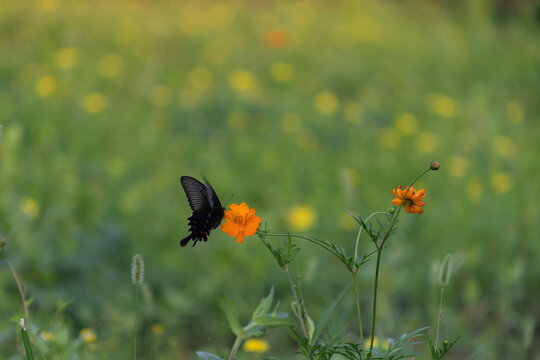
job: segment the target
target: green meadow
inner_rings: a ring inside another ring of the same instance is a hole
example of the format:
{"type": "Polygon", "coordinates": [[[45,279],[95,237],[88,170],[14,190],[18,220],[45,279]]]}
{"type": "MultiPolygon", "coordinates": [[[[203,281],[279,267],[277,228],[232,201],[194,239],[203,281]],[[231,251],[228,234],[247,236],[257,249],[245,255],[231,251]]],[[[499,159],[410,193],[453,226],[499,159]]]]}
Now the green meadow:
{"type": "MultiPolygon", "coordinates": [[[[36,359],[131,359],[136,341],[137,359],[197,359],[196,351],[207,351],[226,359],[235,340],[219,301],[223,295],[235,302],[241,324],[247,323],[258,302],[274,288],[274,300],[299,332],[289,281],[256,234],[240,243],[219,229],[211,231],[208,241],[180,248],[179,241],[187,235],[191,210],[179,180],[182,175],[208,179],[224,205],[247,203],[272,233],[296,233],[328,241],[353,254],[360,226],[347,211],[365,218],[374,211],[387,212],[392,206],[392,189],[406,185],[435,159],[442,167],[423,176],[414,188],[426,190],[424,214],[402,213],[382,257],[378,292],[376,337],[381,342],[429,325],[425,332],[433,338],[439,314],[438,266],[447,253],[454,256],[453,276],[445,288],[440,338],[460,338],[444,359],[540,359],[540,213],[538,204],[540,169],[540,29],[538,4],[479,1],[254,1],[30,0],[5,2],[0,9],[0,359],[25,359],[18,323],[24,316],[36,359]],[[131,283],[132,255],[143,255],[145,267],[142,287],[131,283]]],[[[301,284],[303,299],[315,323],[352,279],[341,262],[312,243],[295,237],[292,241],[301,249],[290,268],[293,278],[301,284]]],[[[260,343],[239,349],[238,359],[303,359],[288,328],[276,328],[258,338],[260,343]]],[[[360,342],[352,287],[329,317],[328,333],[343,331],[345,342],[360,342]]],[[[365,339],[371,336],[375,256],[358,270],[357,283],[365,339]]],[[[360,257],[376,249],[364,233],[357,246],[360,257]]],[[[427,344],[417,344],[415,359],[431,359],[427,344]]],[[[286,237],[268,237],[271,244],[282,245],[286,237]]]]}

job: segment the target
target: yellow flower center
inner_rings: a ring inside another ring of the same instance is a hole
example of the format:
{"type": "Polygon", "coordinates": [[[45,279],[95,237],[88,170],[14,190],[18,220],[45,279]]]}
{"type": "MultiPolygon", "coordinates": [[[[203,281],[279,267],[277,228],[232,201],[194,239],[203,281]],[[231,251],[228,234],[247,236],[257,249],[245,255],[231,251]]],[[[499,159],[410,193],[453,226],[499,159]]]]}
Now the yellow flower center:
{"type": "Polygon", "coordinates": [[[233,213],[232,215],[231,213],[231,221],[237,224],[242,224],[244,219],[242,218],[244,217],[237,213],[233,213]]]}

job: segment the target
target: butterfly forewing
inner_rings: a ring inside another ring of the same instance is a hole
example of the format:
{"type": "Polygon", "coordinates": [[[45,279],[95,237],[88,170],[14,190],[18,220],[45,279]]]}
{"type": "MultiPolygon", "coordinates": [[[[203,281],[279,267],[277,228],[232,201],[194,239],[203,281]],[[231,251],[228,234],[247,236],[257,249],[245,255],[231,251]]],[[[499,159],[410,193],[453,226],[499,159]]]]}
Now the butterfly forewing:
{"type": "Polygon", "coordinates": [[[183,188],[186,194],[190,206],[193,211],[198,211],[209,210],[211,207],[209,203],[208,198],[205,193],[205,187],[202,183],[195,179],[191,177],[187,176],[182,176],[180,180],[183,188]]]}

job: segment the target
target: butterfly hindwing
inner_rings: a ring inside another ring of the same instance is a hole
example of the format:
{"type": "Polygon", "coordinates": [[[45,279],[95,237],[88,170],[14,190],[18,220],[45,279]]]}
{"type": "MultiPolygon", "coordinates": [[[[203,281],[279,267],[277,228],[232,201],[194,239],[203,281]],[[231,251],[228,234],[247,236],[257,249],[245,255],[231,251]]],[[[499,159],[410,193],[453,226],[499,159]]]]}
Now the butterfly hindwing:
{"type": "Polygon", "coordinates": [[[217,228],[221,222],[223,218],[224,214],[224,210],[221,204],[217,195],[211,186],[206,179],[204,179],[206,186],[204,193],[207,198],[211,208],[212,209],[210,217],[210,223],[213,229],[217,228]]]}
{"type": "Polygon", "coordinates": [[[189,202],[192,212],[192,216],[188,218],[188,223],[190,234],[179,243],[182,247],[187,245],[190,240],[194,240],[193,246],[199,241],[207,241],[210,231],[218,227],[222,220],[224,215],[224,211],[217,195],[206,179],[204,179],[206,186],[199,181],[189,176],[182,176],[180,180],[189,202]]]}

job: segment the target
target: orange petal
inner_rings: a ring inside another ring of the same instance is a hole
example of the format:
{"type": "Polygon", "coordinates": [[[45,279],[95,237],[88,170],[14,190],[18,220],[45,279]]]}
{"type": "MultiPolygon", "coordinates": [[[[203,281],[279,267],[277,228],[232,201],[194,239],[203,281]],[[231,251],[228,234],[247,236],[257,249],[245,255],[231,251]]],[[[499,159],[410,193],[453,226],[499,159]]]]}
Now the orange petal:
{"type": "Polygon", "coordinates": [[[417,206],[413,206],[414,212],[418,213],[419,214],[423,213],[424,211],[421,207],[417,206]]]}
{"type": "Polygon", "coordinates": [[[421,201],[415,201],[415,205],[420,206],[424,206],[425,204],[425,202],[421,201]]]}
{"type": "Polygon", "coordinates": [[[244,232],[246,236],[250,236],[255,234],[259,226],[260,222],[249,222],[251,223],[247,223],[244,229],[244,232]]]}
{"type": "Polygon", "coordinates": [[[396,198],[392,200],[392,203],[397,206],[401,205],[402,204],[402,200],[397,198],[396,198]]]}
{"type": "Polygon", "coordinates": [[[236,224],[228,222],[226,222],[221,226],[221,230],[226,233],[230,236],[232,237],[236,237],[238,234],[240,230],[240,227],[236,224]]]}
{"type": "Polygon", "coordinates": [[[237,242],[239,243],[243,243],[244,235],[241,231],[237,236],[237,242]]]}

